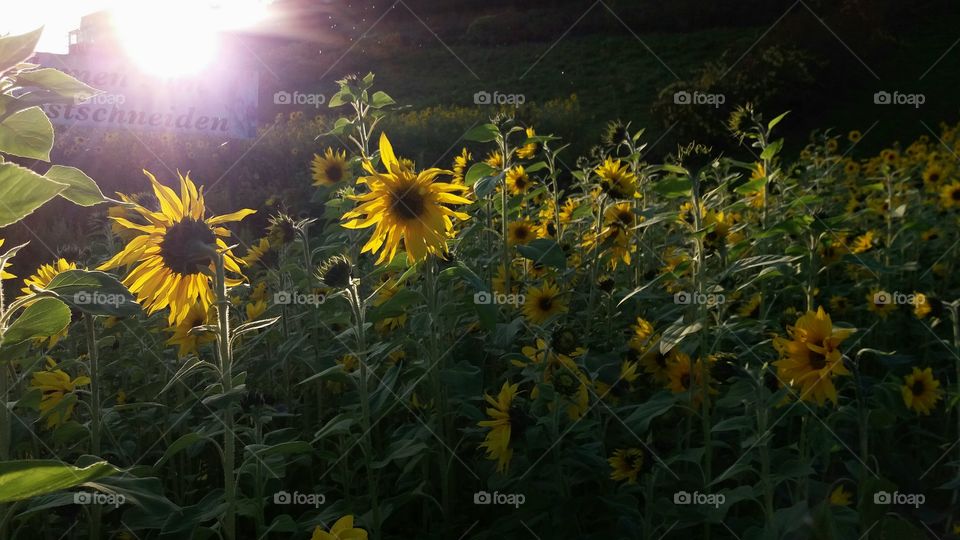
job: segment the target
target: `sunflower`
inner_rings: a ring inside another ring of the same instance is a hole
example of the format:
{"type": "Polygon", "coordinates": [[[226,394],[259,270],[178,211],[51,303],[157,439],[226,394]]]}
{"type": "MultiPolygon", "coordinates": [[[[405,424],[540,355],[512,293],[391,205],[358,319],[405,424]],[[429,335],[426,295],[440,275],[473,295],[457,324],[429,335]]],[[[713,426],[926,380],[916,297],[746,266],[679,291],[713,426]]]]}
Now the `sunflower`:
{"type": "Polygon", "coordinates": [[[604,220],[606,225],[611,226],[617,226],[627,230],[632,229],[638,220],[631,203],[627,202],[621,202],[607,208],[604,212],[604,220]]]}
{"type": "Polygon", "coordinates": [[[732,229],[736,224],[739,218],[737,214],[711,210],[706,213],[702,226],[707,231],[704,237],[706,247],[710,249],[715,249],[728,243],[734,243],[739,241],[743,237],[738,233],[732,232],[732,229]]]}
{"type": "Polygon", "coordinates": [[[314,186],[331,186],[345,180],[349,181],[351,176],[349,170],[345,151],[336,152],[331,148],[328,147],[323,155],[314,154],[311,167],[314,186]]]}
{"type": "Polygon", "coordinates": [[[738,316],[746,318],[753,318],[758,317],[761,303],[761,293],[756,293],[746,300],[738,309],[738,316]]]}
{"type": "Polygon", "coordinates": [[[472,159],[472,154],[465,148],[463,148],[460,154],[454,158],[453,166],[452,168],[453,174],[452,183],[460,185],[463,185],[465,180],[465,174],[467,170],[467,166],[472,159]]]}
{"type": "Polygon", "coordinates": [[[843,485],[839,485],[829,494],[829,504],[835,506],[850,506],[853,493],[846,491],[843,485]]]}
{"type": "Polygon", "coordinates": [[[861,132],[857,130],[853,130],[848,133],[848,140],[853,143],[856,143],[860,141],[862,137],[862,133],[861,132]]]}
{"type": "Polygon", "coordinates": [[[842,314],[846,312],[849,308],[849,301],[846,297],[838,295],[833,295],[829,300],[829,304],[831,311],[842,314]]]}
{"type": "Polygon", "coordinates": [[[45,289],[56,276],[65,271],[78,269],[76,263],[69,262],[62,258],[51,264],[44,264],[39,267],[34,274],[24,280],[24,286],[21,290],[25,296],[33,294],[31,286],[41,289],[45,289]]]}
{"type": "Polygon", "coordinates": [[[242,260],[246,266],[251,266],[262,260],[264,256],[270,251],[271,246],[268,238],[264,237],[259,240],[257,244],[250,247],[246,255],[242,259],[242,260]]]}
{"type": "Polygon", "coordinates": [[[868,310],[880,317],[884,319],[892,312],[896,310],[897,306],[892,300],[890,293],[877,289],[872,289],[866,296],[868,310]]]}
{"type": "Polygon", "coordinates": [[[942,398],[943,392],[940,388],[940,382],[934,378],[931,368],[920,369],[914,366],[911,374],[904,377],[904,383],[901,388],[901,392],[905,405],[919,414],[928,415],[935,407],[937,402],[942,398]]]}
{"type": "Polygon", "coordinates": [[[542,324],[555,315],[566,312],[567,308],[566,304],[560,297],[560,291],[557,285],[551,282],[545,282],[539,287],[531,287],[528,291],[523,308],[523,312],[527,319],[533,323],[538,324],[542,324]]]}
{"type": "Polygon", "coordinates": [[[485,410],[491,419],[478,422],[478,426],[490,429],[480,447],[486,449],[487,460],[497,460],[497,471],[502,474],[507,471],[513,454],[513,450],[510,445],[521,436],[526,427],[527,421],[525,414],[517,407],[513,403],[518,391],[519,384],[511,384],[504,382],[496,399],[489,395],[484,396],[486,401],[490,406],[485,410]]]}
{"type": "Polygon", "coordinates": [[[631,328],[633,332],[629,340],[629,347],[638,352],[644,351],[652,341],[651,339],[654,335],[654,328],[652,324],[642,317],[637,317],[636,322],[631,328]]]}
{"type": "Polygon", "coordinates": [[[187,318],[191,306],[199,303],[205,313],[214,301],[214,294],[204,269],[215,270],[210,251],[215,248],[223,253],[225,269],[241,278],[227,278],[227,287],[240,284],[243,278],[240,267],[241,262],[230,250],[221,237],[229,237],[230,233],[222,224],[241,220],[256,211],[245,209],[227,215],[204,218],[206,211],[202,190],[198,190],[190,177],[179,175],[181,193],[179,197],[172,189],[160,184],[151,173],[144,171],[152,184],[154,192],[160,204],[160,211],[155,212],[138,205],[132,208],[150,223],[139,225],[123,218],[111,218],[120,225],[139,232],[122,251],[97,268],[105,270],[132,266],[123,282],[149,314],[170,307],[168,322],[172,327],[187,318]]]}
{"type": "Polygon", "coordinates": [[[346,354],[336,360],[336,363],[340,365],[343,371],[347,373],[353,373],[358,369],[359,365],[359,361],[358,357],[352,354],[346,354]]]}
{"type": "Polygon", "coordinates": [[[913,296],[913,311],[915,316],[919,319],[923,319],[929,315],[933,310],[932,299],[923,293],[917,292],[913,296]]]}
{"type": "Polygon", "coordinates": [[[501,152],[497,151],[491,151],[487,156],[483,162],[495,169],[503,169],[503,156],[501,152]]]}
{"type": "Polygon", "coordinates": [[[402,240],[409,262],[423,261],[428,254],[442,254],[446,252],[446,233],[453,228],[451,216],[464,220],[470,218],[467,214],[454,211],[445,205],[458,204],[470,204],[470,200],[452,193],[467,189],[454,184],[433,182],[437,176],[449,172],[433,168],[418,173],[402,168],[385,133],[380,136],[380,158],[388,172],[379,174],[368,160],[362,165],[371,175],[358,180],[371,188],[369,193],[349,197],[361,203],[355,209],[344,214],[344,228],[357,229],[376,226],[372,236],[360,252],[381,252],[376,264],[392,261],[402,240]]]}
{"type": "Polygon", "coordinates": [[[871,249],[876,241],[876,235],[874,231],[869,230],[854,239],[851,248],[851,252],[855,254],[861,254],[871,249]]]}
{"type": "Polygon", "coordinates": [[[354,517],[351,515],[346,515],[337,520],[328,532],[324,531],[319,525],[314,530],[310,540],[368,540],[368,534],[365,530],[354,527],[354,517]]]}
{"type": "Polygon", "coordinates": [[[612,456],[607,460],[612,470],[610,478],[616,481],[622,481],[626,480],[628,484],[635,484],[639,474],[644,471],[648,462],[645,450],[641,448],[616,449],[612,456]]]}
{"type": "MultiPolygon", "coordinates": [[[[691,396],[695,407],[700,401],[701,397],[700,388],[702,384],[703,360],[698,358],[695,362],[685,353],[676,349],[671,350],[666,364],[667,378],[667,386],[673,393],[678,394],[690,392],[694,388],[698,389],[695,394],[691,396]]],[[[716,390],[711,388],[711,393],[716,393],[716,390]]]]}
{"type": "Polygon", "coordinates": [[[945,172],[943,166],[935,162],[932,162],[927,165],[922,174],[923,184],[929,188],[935,188],[939,187],[939,183],[943,180],[945,172]]]}
{"type": "Polygon", "coordinates": [[[535,239],[537,235],[535,226],[530,222],[525,220],[512,222],[508,226],[508,245],[524,245],[535,239]]]}
{"type": "Polygon", "coordinates": [[[620,160],[614,160],[608,157],[603,164],[595,169],[596,174],[600,177],[599,183],[602,190],[609,196],[616,199],[626,199],[634,197],[636,191],[637,177],[624,165],[622,165],[620,160]]]}
{"type": "Polygon", "coordinates": [[[39,406],[42,417],[46,417],[47,423],[47,428],[57,427],[67,421],[72,414],[76,402],[71,402],[59,408],[67,394],[74,392],[78,386],[85,386],[91,383],[90,377],[82,376],[73,379],[65,372],[56,368],[56,362],[51,358],[47,357],[48,370],[35,372],[32,377],[30,388],[38,389],[43,393],[39,406]]]}
{"type": "MultiPolygon", "coordinates": [[[[5,271],[5,268],[9,267],[11,263],[6,261],[0,268],[0,280],[5,279],[12,279],[16,278],[16,276],[5,271]]],[[[4,242],[4,239],[0,239],[0,246],[1,248],[4,242]]]]}
{"type": "Polygon", "coordinates": [[[941,206],[946,209],[950,209],[960,207],[960,182],[955,181],[943,187],[940,193],[940,198],[941,206]]]}
{"type": "Polygon", "coordinates": [[[267,284],[265,281],[261,281],[254,286],[251,291],[249,298],[252,301],[267,300],[267,284]]]}
{"type": "MultiPolygon", "coordinates": [[[[535,141],[522,146],[515,151],[518,158],[525,159],[530,159],[535,155],[538,149],[538,145],[535,141]]],[[[527,139],[535,137],[536,133],[533,127],[527,127],[525,130],[526,137],[527,139]]]]}
{"type": "Polygon", "coordinates": [[[296,222],[289,216],[283,213],[280,213],[269,218],[269,224],[267,228],[267,237],[271,246],[278,249],[292,242],[296,238],[297,232],[296,222]]]}
{"type": "Polygon", "coordinates": [[[529,188],[531,184],[529,176],[521,165],[517,165],[509,170],[506,175],[505,183],[509,193],[515,196],[523,195],[529,188]]]}
{"type": "Polygon", "coordinates": [[[505,269],[502,265],[498,267],[496,275],[491,280],[492,290],[499,294],[513,294],[519,292],[520,275],[516,266],[511,264],[510,273],[510,282],[511,290],[507,292],[506,288],[507,274],[505,269]]]}
{"type": "Polygon", "coordinates": [[[561,224],[566,224],[573,220],[574,214],[578,207],[578,202],[574,197],[569,197],[564,200],[559,213],[559,219],[561,224]]]}
{"type": "Polygon", "coordinates": [[[250,321],[257,319],[261,315],[266,312],[268,306],[265,300],[258,300],[246,304],[245,309],[247,320],[250,321]]]}
{"type": "Polygon", "coordinates": [[[853,333],[852,329],[835,328],[829,315],[820,306],[816,312],[810,311],[798,318],[795,326],[787,326],[789,339],[778,336],[774,338],[773,343],[781,358],[774,362],[779,379],[801,389],[801,399],[822,405],[829,399],[836,404],[837,394],[832,377],[851,374],[844,365],[839,345],[853,333]]]}
{"type": "Polygon", "coordinates": [[[190,332],[194,327],[215,324],[216,318],[214,309],[204,309],[199,303],[191,305],[185,318],[175,325],[166,330],[172,334],[165,344],[178,346],[178,357],[182,358],[192,354],[196,354],[200,345],[214,341],[216,337],[212,332],[190,332]]]}

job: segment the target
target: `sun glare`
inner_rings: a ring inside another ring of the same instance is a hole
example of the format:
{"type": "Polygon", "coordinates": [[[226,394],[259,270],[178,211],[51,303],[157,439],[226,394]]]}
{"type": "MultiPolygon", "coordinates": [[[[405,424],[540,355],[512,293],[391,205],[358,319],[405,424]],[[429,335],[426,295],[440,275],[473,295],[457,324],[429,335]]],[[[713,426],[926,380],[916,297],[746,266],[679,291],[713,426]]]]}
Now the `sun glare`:
{"type": "Polygon", "coordinates": [[[261,0],[243,0],[199,2],[195,0],[168,0],[148,7],[141,3],[121,3],[110,9],[117,36],[127,55],[145,71],[162,76],[180,76],[198,72],[213,61],[218,54],[221,32],[249,27],[264,17],[268,2],[261,0]]]}

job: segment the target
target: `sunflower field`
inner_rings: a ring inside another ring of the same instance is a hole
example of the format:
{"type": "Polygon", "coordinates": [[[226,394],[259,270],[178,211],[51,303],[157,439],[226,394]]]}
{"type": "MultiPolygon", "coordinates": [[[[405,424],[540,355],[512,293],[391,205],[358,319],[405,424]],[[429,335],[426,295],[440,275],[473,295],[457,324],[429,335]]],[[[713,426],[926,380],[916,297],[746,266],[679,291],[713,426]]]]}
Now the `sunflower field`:
{"type": "Polygon", "coordinates": [[[93,96],[97,90],[57,70],[26,63],[37,36],[0,37],[0,227],[11,226],[58,197],[85,208],[96,226],[83,250],[46,245],[42,228],[29,241],[50,253],[39,267],[16,266],[20,244],[0,246],[0,539],[115,538],[314,539],[743,539],[960,538],[960,282],[955,248],[960,239],[960,125],[941,124],[938,133],[864,157],[853,151],[863,134],[822,130],[801,141],[779,138],[790,113],[738,106],[725,127],[744,151],[735,157],[694,142],[653,163],[643,128],[614,120],[584,156],[569,155],[569,143],[503,110],[469,130],[451,163],[415,163],[417,149],[393,144],[388,128],[398,104],[367,75],[345,76],[328,104],[335,118],[327,131],[301,134],[313,157],[302,198],[213,211],[203,191],[213,179],[145,170],[137,192],[106,194],[80,168],[24,163],[49,161],[55,134],[40,105],[93,96]]]}

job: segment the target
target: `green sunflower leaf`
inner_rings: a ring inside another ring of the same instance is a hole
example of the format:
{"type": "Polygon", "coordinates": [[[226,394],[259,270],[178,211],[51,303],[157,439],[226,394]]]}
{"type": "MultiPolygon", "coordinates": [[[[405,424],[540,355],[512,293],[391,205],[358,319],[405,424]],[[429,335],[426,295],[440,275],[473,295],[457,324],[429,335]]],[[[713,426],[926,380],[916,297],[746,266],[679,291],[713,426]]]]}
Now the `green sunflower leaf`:
{"type": "Polygon", "coordinates": [[[49,161],[54,139],[54,131],[51,122],[40,107],[35,106],[17,112],[4,119],[0,124],[0,151],[21,157],[49,161]]]}
{"type": "Polygon", "coordinates": [[[80,468],[55,460],[21,460],[0,462],[0,503],[13,502],[72,488],[96,480],[122,472],[105,461],[96,462],[86,467],[80,468]]]}
{"type": "Polygon", "coordinates": [[[69,325],[71,319],[70,310],[67,305],[55,298],[41,298],[29,305],[11,325],[4,334],[2,344],[8,346],[33,339],[50,337],[59,333],[69,325]]]}
{"type": "Polygon", "coordinates": [[[55,165],[48,170],[44,176],[48,179],[58,183],[68,185],[66,189],[59,193],[60,196],[80,206],[91,206],[106,202],[119,202],[105,197],[96,182],[79,169],[67,166],[55,165]]]}
{"type": "Polygon", "coordinates": [[[42,27],[24,34],[0,37],[0,73],[27,60],[32,56],[44,29],[42,27]]]}
{"type": "Polygon", "coordinates": [[[53,291],[63,300],[75,309],[93,315],[126,317],[135,315],[140,312],[140,307],[128,289],[112,275],[98,271],[76,270],[70,270],[61,273],[54,277],[48,285],[47,290],[53,291]]]}
{"type": "MultiPolygon", "coordinates": [[[[30,214],[39,207],[67,188],[68,186],[49,180],[30,170],[12,163],[0,163],[0,228],[16,222],[30,214]]],[[[2,146],[2,135],[0,135],[0,146],[2,146]]]]}

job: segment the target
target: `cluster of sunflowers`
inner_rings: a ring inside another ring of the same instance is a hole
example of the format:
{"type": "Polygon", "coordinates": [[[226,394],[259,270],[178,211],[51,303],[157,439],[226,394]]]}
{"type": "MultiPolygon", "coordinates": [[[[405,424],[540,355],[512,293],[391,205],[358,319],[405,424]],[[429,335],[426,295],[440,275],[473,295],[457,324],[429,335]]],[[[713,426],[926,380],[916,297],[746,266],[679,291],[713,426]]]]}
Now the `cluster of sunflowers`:
{"type": "MultiPolygon", "coordinates": [[[[254,213],[253,209],[211,216],[202,189],[181,175],[178,193],[147,173],[153,193],[125,196],[109,213],[108,252],[97,269],[118,272],[148,318],[104,318],[101,331],[115,340],[163,332],[166,347],[140,379],[73,377],[48,358],[64,348],[65,334],[38,344],[50,369],[33,373],[32,385],[43,398],[35,405],[51,430],[68,426],[81,387],[113,385],[110,413],[123,417],[132,400],[159,407],[157,389],[182,383],[194,397],[162,404],[188,413],[198,403],[213,407],[199,432],[223,437],[223,531],[234,538],[236,519],[269,533],[268,489],[336,494],[337,503],[290,518],[289,532],[311,531],[315,538],[377,538],[462,536],[474,526],[486,489],[527,495],[513,516],[485,525],[485,538],[538,527],[543,538],[662,537],[702,525],[705,537],[782,538],[827,531],[844,538],[871,530],[960,533],[956,480],[938,490],[924,476],[958,478],[955,431],[944,421],[959,413],[954,387],[960,374],[960,327],[953,250],[960,220],[960,127],[944,126],[939,136],[854,160],[862,134],[816,134],[797,159],[789,162],[773,133],[786,114],[767,121],[747,105],[730,119],[730,131],[753,156],[748,162],[715,157],[712,149],[691,143],[660,163],[649,163],[642,132],[613,121],[591,154],[566,164],[561,141],[503,114],[471,129],[449,168],[423,167],[397,154],[386,133],[372,136],[394,100],[372,89],[373,76],[347,78],[329,104],[352,111],[329,133],[345,143],[313,156],[314,199],[289,203],[306,211],[302,219],[281,213],[236,256],[227,227],[254,213]],[[886,507],[879,493],[925,493],[925,507],[886,507]],[[263,462],[234,463],[236,446],[263,462]],[[910,452],[893,449],[903,436],[921,448],[910,452]],[[217,374],[213,383],[196,375],[204,368],[217,374]],[[261,478],[261,466],[284,471],[261,478]]],[[[84,265],[63,257],[24,280],[25,292],[43,290],[59,274],[84,265]]],[[[177,461],[177,473],[216,487],[204,466],[177,461]]],[[[195,504],[188,492],[176,491],[175,504],[195,504]]]]}

